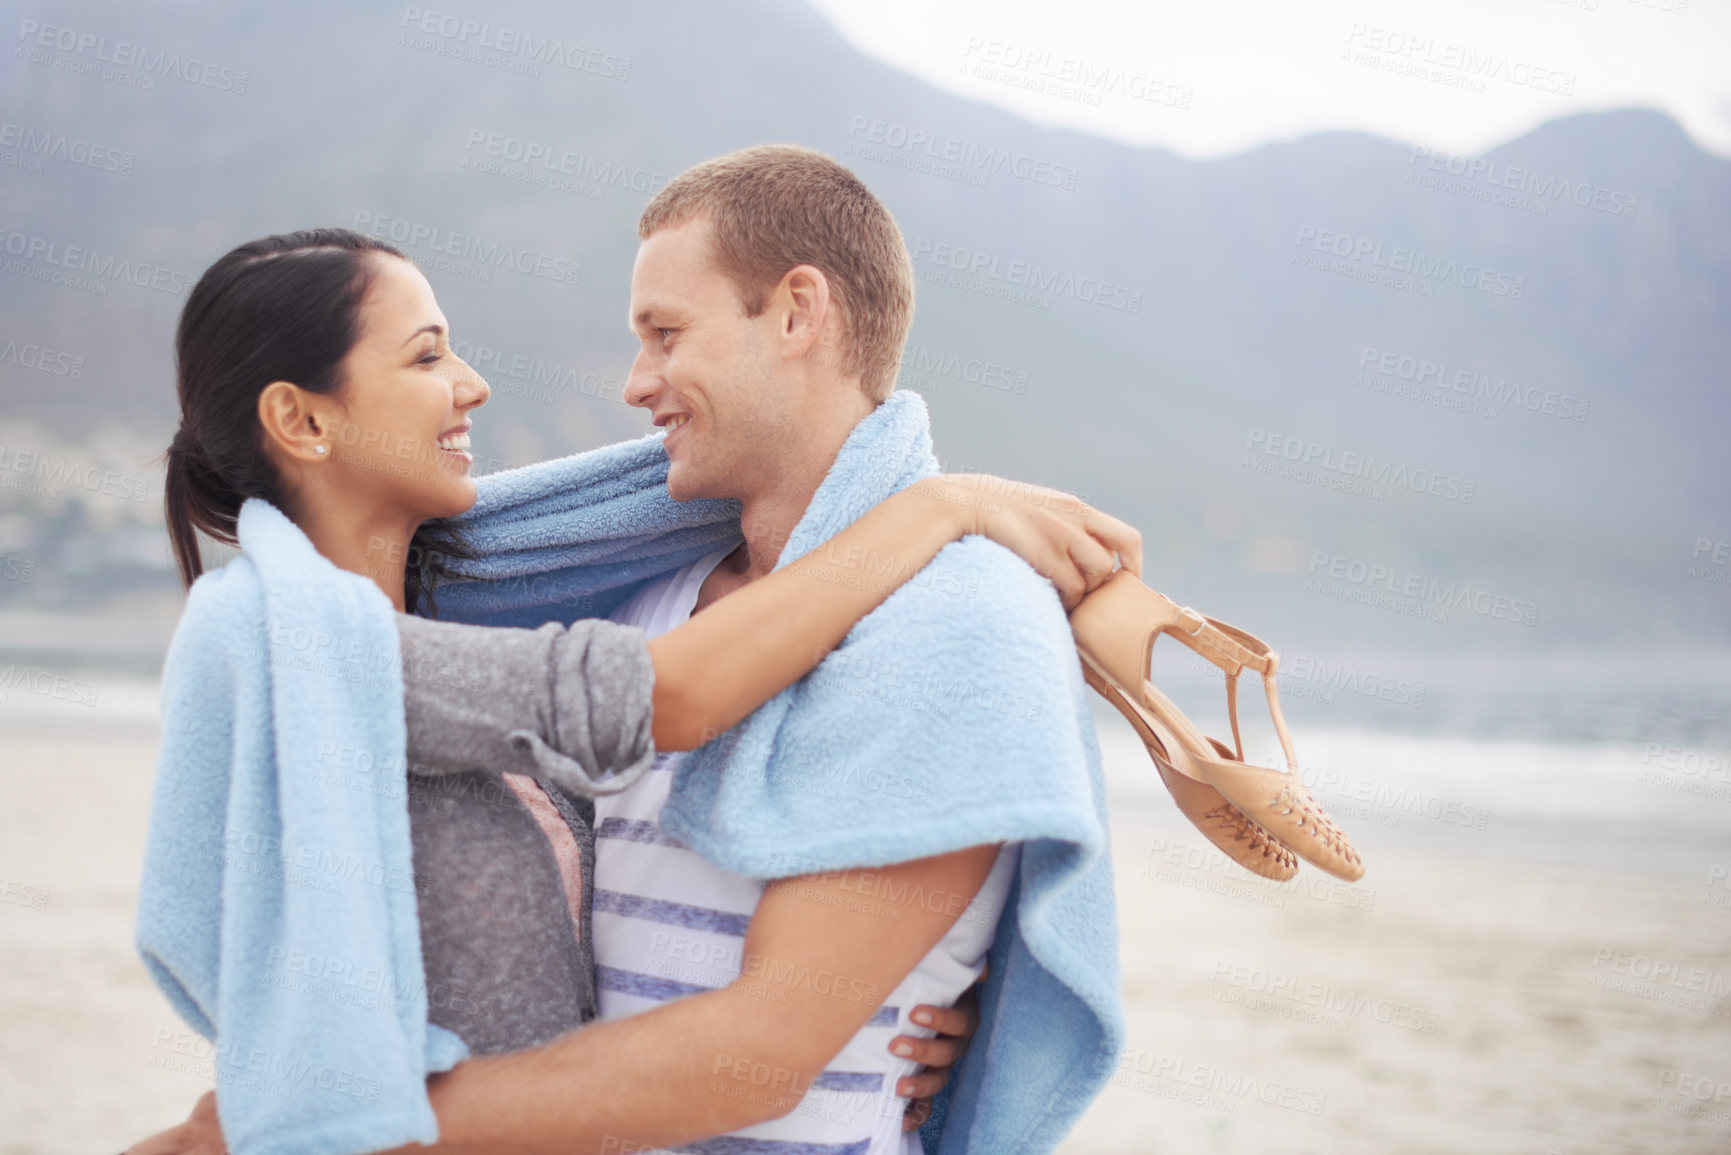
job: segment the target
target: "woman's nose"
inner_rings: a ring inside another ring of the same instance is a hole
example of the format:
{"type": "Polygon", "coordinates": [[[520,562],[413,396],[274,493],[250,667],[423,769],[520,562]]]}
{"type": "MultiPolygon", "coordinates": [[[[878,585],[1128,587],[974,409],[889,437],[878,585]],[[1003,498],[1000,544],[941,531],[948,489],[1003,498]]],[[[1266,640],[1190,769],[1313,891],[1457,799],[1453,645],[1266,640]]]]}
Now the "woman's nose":
{"type": "Polygon", "coordinates": [[[469,367],[468,374],[458,383],[455,401],[458,408],[466,409],[476,407],[485,403],[490,397],[490,386],[480,374],[469,367]]]}

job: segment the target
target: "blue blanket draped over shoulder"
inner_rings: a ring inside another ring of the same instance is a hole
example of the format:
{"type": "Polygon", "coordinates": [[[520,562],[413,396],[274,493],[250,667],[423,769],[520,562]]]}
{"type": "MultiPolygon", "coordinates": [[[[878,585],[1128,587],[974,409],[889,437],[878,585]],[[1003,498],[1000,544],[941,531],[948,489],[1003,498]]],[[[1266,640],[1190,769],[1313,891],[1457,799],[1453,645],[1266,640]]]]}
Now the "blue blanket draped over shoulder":
{"type": "MultiPolygon", "coordinates": [[[[927,1146],[948,1155],[1049,1152],[1108,1081],[1123,1045],[1114,900],[1100,759],[1068,621],[1050,584],[1008,551],[980,536],[951,544],[855,628],[807,677],[764,705],[733,731],[682,759],[662,822],[668,832],[722,868],[743,876],[769,878],[904,861],[995,842],[1024,843],[1011,909],[1001,919],[982,996],[982,1026],[923,1133],[927,1146]],[[923,784],[921,801],[880,789],[884,770],[923,784]]],[[[604,613],[651,577],[739,539],[736,505],[719,502],[674,503],[663,488],[667,465],[658,436],[481,480],[482,498],[468,521],[483,562],[464,564],[478,580],[446,587],[438,594],[441,618],[527,625],[604,613]]],[[[783,551],[780,566],[820,546],[881,499],[936,471],[924,402],[900,390],[854,429],[783,551]]],[[[896,572],[894,559],[839,557],[868,581],[896,572]]]]}
{"type": "Polygon", "coordinates": [[[424,1088],[427,1073],[447,1069],[468,1053],[457,1035],[428,1023],[406,802],[405,730],[398,635],[391,603],[372,581],[334,567],[281,511],[255,498],[242,507],[237,532],[244,554],[195,582],[168,654],[162,682],[162,735],[138,909],[136,943],[152,976],[187,1023],[213,1045],[198,1044],[188,1035],[158,1039],[158,1056],[214,1059],[219,1111],[228,1147],[238,1155],[342,1155],[434,1140],[438,1128],[424,1088]]]}

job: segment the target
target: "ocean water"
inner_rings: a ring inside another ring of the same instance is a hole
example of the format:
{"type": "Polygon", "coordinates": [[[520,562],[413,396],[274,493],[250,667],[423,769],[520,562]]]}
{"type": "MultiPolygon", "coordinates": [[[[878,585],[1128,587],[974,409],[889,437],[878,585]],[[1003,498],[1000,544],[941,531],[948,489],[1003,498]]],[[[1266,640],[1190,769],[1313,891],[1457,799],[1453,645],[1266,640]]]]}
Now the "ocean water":
{"type": "MultiPolygon", "coordinates": [[[[1731,858],[1731,665],[1676,670],[1601,660],[1564,668],[1470,670],[1405,663],[1396,675],[1364,672],[1391,668],[1388,662],[1305,668],[1279,679],[1279,694],[1304,782],[1357,843],[1576,860],[1695,856],[1705,847],[1731,858]]],[[[1112,791],[1130,795],[1164,792],[1133,732],[1103,701],[1094,703],[1112,791]]],[[[1220,679],[1191,667],[1169,673],[1159,684],[1201,729],[1230,743],[1231,729],[1220,679]]],[[[1240,723],[1248,761],[1285,766],[1259,680],[1250,676],[1239,688],[1240,723]]]]}
{"type": "MultiPolygon", "coordinates": [[[[1283,704],[1306,785],[1361,849],[1390,846],[1464,853],[1614,862],[1631,856],[1654,861],[1713,850],[1731,858],[1731,700],[1709,687],[1666,687],[1614,694],[1595,689],[1530,688],[1523,692],[1448,693],[1428,686],[1419,706],[1397,704],[1398,692],[1380,698],[1335,686],[1329,700],[1315,686],[1283,685],[1283,704]]],[[[155,732],[161,682],[140,670],[0,659],[0,725],[69,736],[98,731],[155,732]]],[[[1104,701],[1093,700],[1111,797],[1127,805],[1164,804],[1167,794],[1134,733],[1104,701]]],[[[1241,723],[1249,761],[1285,765],[1259,686],[1253,679],[1240,690],[1241,723]]],[[[1169,692],[1203,730],[1229,741],[1231,733],[1218,681],[1173,679],[1169,692]]]]}
{"type": "MultiPolygon", "coordinates": [[[[1710,858],[1731,862],[1731,783],[1727,749],[1625,741],[1547,742],[1510,738],[1490,739],[1313,727],[1295,733],[1303,779],[1317,800],[1369,860],[1382,849],[1480,857],[1509,857],[1608,865],[1683,866],[1710,858]]],[[[1115,801],[1162,802],[1168,795],[1133,732],[1114,717],[1098,720],[1110,796],[1115,801]]],[[[1258,760],[1258,744],[1251,744],[1251,759],[1258,760]]]]}

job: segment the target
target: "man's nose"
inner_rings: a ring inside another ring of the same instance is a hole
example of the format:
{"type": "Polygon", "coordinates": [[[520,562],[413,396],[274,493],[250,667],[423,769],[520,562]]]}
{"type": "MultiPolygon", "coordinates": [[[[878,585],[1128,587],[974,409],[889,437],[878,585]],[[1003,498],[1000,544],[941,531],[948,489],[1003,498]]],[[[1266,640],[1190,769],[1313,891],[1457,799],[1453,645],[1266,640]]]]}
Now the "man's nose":
{"type": "Polygon", "coordinates": [[[640,352],[633,362],[622,396],[627,404],[639,407],[652,408],[663,384],[660,376],[647,365],[645,358],[640,352]]]}

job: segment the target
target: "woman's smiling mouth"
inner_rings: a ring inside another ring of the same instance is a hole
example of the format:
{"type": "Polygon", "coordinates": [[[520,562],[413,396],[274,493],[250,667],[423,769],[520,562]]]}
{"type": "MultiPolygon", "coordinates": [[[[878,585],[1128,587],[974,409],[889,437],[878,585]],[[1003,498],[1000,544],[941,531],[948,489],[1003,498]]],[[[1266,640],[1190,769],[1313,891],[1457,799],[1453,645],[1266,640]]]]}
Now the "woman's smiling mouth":
{"type": "Polygon", "coordinates": [[[473,464],[473,458],[470,451],[471,442],[468,431],[472,427],[466,424],[457,429],[440,435],[437,440],[438,449],[460,458],[467,464],[473,464]]]}

